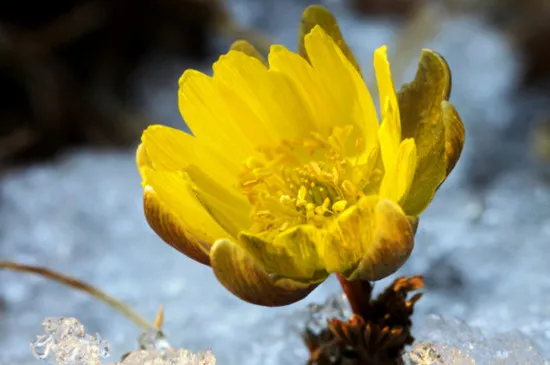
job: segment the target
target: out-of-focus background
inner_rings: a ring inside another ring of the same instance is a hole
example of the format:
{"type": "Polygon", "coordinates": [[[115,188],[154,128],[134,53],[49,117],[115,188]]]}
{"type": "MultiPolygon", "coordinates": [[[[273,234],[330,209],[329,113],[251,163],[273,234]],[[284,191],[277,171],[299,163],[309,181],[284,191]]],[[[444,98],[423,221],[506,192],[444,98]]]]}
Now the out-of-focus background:
{"type": "MultiPolygon", "coordinates": [[[[296,336],[288,336],[291,314],[313,301],[320,302],[339,288],[331,279],[302,302],[286,308],[268,309],[249,305],[231,296],[218,284],[209,269],[177,253],[153,234],[142,216],[140,180],[134,164],[134,151],[143,128],[155,122],[185,128],[177,107],[177,79],[187,67],[209,72],[212,62],[237,38],[243,37],[264,45],[271,40],[295,48],[301,10],[311,2],[326,5],[339,19],[342,31],[362,66],[367,84],[373,85],[372,58],[374,48],[387,43],[396,83],[412,79],[421,47],[433,48],[446,58],[454,75],[452,101],[463,117],[468,137],[462,159],[422,218],[413,255],[398,275],[423,275],[426,281],[425,296],[416,306],[415,332],[427,340],[437,332],[441,340],[475,342],[484,351],[477,363],[540,363],[550,356],[550,98],[550,3],[546,0],[267,0],[63,0],[33,3],[23,0],[1,2],[0,12],[0,259],[48,267],[98,286],[152,319],[160,303],[166,307],[165,331],[172,344],[195,350],[211,348],[221,364],[299,364],[307,354],[296,336]],[[502,350],[486,344],[496,337],[502,350]],[[427,315],[442,314],[446,319],[427,315]]],[[[137,346],[138,329],[125,318],[87,296],[31,275],[0,271],[0,364],[36,364],[27,345],[41,332],[40,323],[45,316],[76,316],[90,332],[98,332],[111,343],[113,360],[137,346]]],[[[391,278],[376,286],[380,290],[391,278]]]]}

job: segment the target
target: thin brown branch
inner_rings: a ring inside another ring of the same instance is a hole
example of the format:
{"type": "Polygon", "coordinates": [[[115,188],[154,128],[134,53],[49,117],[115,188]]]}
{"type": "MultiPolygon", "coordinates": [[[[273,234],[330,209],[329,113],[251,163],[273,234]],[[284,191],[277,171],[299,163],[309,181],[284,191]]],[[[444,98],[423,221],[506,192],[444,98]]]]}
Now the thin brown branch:
{"type": "Polygon", "coordinates": [[[155,329],[155,326],[142,317],[126,304],[104,292],[90,285],[79,280],[54,271],[47,268],[21,264],[8,261],[0,261],[0,270],[4,269],[21,272],[29,273],[41,276],[69,287],[86,293],[98,300],[108,305],[112,308],[128,318],[144,331],[155,329]]]}
{"type": "Polygon", "coordinates": [[[164,306],[161,305],[158,311],[154,322],[153,325],[156,329],[161,330],[163,325],[164,319],[164,306]]]}

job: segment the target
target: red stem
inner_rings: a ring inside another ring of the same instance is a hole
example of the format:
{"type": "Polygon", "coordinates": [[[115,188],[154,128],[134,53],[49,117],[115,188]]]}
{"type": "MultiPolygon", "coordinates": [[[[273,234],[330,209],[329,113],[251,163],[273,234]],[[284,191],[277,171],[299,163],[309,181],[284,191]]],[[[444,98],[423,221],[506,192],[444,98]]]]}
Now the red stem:
{"type": "Polygon", "coordinates": [[[346,296],[354,314],[361,316],[365,320],[369,317],[371,296],[373,287],[370,282],[361,280],[347,281],[343,275],[338,273],[337,276],[341,286],[346,296]]]}

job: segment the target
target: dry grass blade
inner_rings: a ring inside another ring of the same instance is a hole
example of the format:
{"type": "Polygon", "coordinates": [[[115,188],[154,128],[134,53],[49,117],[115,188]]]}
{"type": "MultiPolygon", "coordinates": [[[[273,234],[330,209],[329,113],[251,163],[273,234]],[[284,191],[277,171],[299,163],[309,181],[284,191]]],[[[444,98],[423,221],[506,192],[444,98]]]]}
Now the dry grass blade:
{"type": "Polygon", "coordinates": [[[98,289],[90,285],[79,280],[46,268],[35,266],[20,264],[8,261],[0,261],[0,270],[4,269],[8,270],[35,274],[67,286],[73,289],[81,291],[86,293],[98,300],[108,305],[129,319],[144,331],[155,329],[155,325],[152,324],[137,313],[130,307],[121,301],[98,289]]]}

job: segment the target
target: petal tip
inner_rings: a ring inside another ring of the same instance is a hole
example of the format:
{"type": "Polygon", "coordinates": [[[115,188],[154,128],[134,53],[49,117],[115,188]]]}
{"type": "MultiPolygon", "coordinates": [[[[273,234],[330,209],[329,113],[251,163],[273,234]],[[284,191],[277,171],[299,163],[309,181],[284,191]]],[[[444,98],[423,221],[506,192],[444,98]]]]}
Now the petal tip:
{"type": "Polygon", "coordinates": [[[329,10],[325,7],[321,5],[313,4],[306,7],[302,14],[301,21],[301,26],[303,29],[308,31],[316,25],[326,24],[332,27],[337,24],[337,20],[329,10]]]}
{"type": "Polygon", "coordinates": [[[360,67],[353,53],[345,41],[340,30],[337,20],[331,12],[326,8],[320,5],[310,5],[303,12],[299,28],[298,53],[307,60],[309,60],[307,46],[305,45],[307,36],[312,34],[323,34],[333,42],[334,42],[356,69],[360,72],[360,67]]]}
{"type": "Polygon", "coordinates": [[[430,49],[426,48],[422,49],[419,62],[419,71],[421,66],[423,66],[431,72],[438,75],[438,79],[441,83],[442,91],[442,96],[444,100],[449,100],[451,95],[452,83],[452,74],[449,66],[445,58],[439,53],[430,49]]]}
{"type": "Polygon", "coordinates": [[[388,49],[387,45],[382,45],[375,50],[375,54],[377,54],[384,57],[385,58],[387,58],[387,49],[388,49]]]}
{"type": "Polygon", "coordinates": [[[207,252],[207,244],[189,239],[186,234],[184,229],[178,225],[177,220],[164,206],[158,197],[152,186],[145,185],[143,195],[143,204],[144,214],[147,222],[153,231],[165,242],[185,255],[192,259],[205,265],[210,265],[210,260],[207,252]]]}
{"type": "Polygon", "coordinates": [[[266,64],[265,58],[263,56],[252,44],[245,40],[237,40],[231,45],[230,50],[231,51],[238,51],[243,53],[251,57],[255,58],[259,60],[263,63],[266,64]]]}
{"type": "MultiPolygon", "coordinates": [[[[147,154],[146,149],[144,145],[144,142],[141,142],[138,146],[136,150],[136,162],[138,170],[143,180],[144,176],[144,175],[142,171],[144,167],[151,167],[151,162],[148,155],[147,154]]],[[[143,141],[143,137],[142,136],[142,141],[143,141]]]]}

